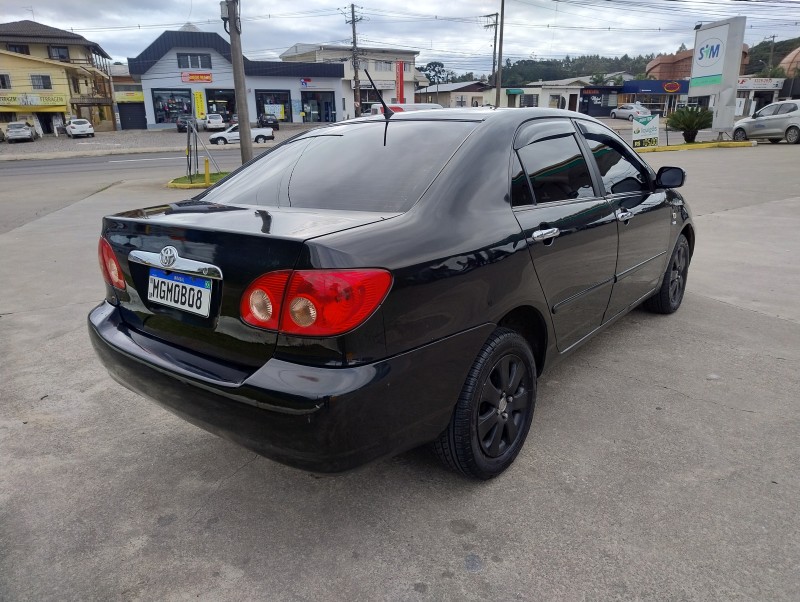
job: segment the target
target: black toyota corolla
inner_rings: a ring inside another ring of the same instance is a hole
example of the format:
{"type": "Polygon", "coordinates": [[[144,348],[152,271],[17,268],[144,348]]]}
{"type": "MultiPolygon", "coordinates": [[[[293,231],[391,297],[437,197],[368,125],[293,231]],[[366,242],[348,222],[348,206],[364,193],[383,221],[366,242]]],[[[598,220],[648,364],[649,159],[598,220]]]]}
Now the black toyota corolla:
{"type": "Polygon", "coordinates": [[[573,112],[541,109],[457,109],[406,113],[350,121],[303,133],[257,158],[193,199],[105,217],[98,249],[107,297],[89,316],[89,330],[97,353],[115,380],[191,422],[275,460],[311,471],[335,473],[430,442],[446,465],[474,478],[492,478],[512,464],[528,435],[534,412],[538,374],[641,302],[654,312],[671,313],[681,305],[695,237],[688,206],[675,190],[686,178],[682,169],[664,167],[657,174],[613,132],[594,119],[573,112]]]}

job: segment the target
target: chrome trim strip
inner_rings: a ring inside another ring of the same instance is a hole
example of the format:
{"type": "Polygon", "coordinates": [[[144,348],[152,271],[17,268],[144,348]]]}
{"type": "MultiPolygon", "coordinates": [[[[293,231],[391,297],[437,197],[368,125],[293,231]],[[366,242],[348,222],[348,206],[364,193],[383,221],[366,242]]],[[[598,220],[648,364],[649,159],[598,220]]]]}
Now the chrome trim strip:
{"type": "Polygon", "coordinates": [[[177,272],[201,276],[217,280],[223,280],[223,275],[221,269],[214,265],[184,258],[178,256],[173,264],[167,268],[163,266],[160,260],[160,253],[156,253],[134,250],[129,253],[128,258],[129,261],[171,272],[177,272]]]}
{"type": "Polygon", "coordinates": [[[566,305],[571,303],[582,297],[616,281],[613,277],[596,284],[557,303],[553,306],[551,311],[554,314],[566,305]]]}
{"type": "Polygon", "coordinates": [[[662,251],[662,252],[636,265],[631,267],[616,275],[616,279],[617,281],[621,280],[630,275],[642,267],[646,264],[656,259],[665,255],[667,251],[662,251]]]}

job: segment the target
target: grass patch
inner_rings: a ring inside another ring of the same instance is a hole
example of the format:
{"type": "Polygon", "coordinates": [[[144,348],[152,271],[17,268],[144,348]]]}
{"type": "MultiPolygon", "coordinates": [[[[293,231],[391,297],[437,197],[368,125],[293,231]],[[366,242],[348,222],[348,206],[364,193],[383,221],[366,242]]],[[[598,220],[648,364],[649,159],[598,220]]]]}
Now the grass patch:
{"type": "MultiPolygon", "coordinates": [[[[189,177],[185,176],[177,178],[171,181],[171,183],[178,184],[202,183],[205,181],[203,172],[195,176],[194,175],[190,183],[189,177]]],[[[231,172],[210,172],[210,179],[212,184],[227,176],[231,172]]]]}

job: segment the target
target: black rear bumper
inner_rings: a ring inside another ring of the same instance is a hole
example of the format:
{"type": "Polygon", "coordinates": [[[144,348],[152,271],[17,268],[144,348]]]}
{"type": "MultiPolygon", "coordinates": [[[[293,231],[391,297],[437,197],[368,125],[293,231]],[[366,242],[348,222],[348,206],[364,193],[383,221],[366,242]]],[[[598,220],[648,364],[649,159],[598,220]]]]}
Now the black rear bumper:
{"type": "Polygon", "coordinates": [[[126,328],[114,306],[104,302],[88,315],[90,337],[97,354],[115,380],[192,423],[279,462],[315,472],[336,472],[347,470],[384,456],[393,455],[433,440],[447,424],[471,364],[494,326],[489,324],[374,364],[345,368],[326,368],[300,365],[272,358],[256,372],[242,379],[223,380],[234,372],[196,355],[182,349],[176,362],[176,351],[152,339],[148,340],[126,328]]]}

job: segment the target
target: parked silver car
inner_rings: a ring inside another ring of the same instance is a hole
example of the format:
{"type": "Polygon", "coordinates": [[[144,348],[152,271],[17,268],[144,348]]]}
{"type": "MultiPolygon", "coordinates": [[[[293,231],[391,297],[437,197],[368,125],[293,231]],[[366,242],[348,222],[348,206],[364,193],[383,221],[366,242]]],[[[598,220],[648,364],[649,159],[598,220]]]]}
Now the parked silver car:
{"type": "Polygon", "coordinates": [[[24,141],[33,141],[39,137],[34,127],[30,124],[24,121],[16,121],[8,124],[6,132],[6,137],[9,144],[13,142],[24,141]]]}
{"type": "Polygon", "coordinates": [[[642,105],[635,103],[629,103],[627,104],[621,104],[610,112],[610,117],[614,119],[618,118],[625,119],[632,121],[635,117],[651,115],[651,111],[642,105]]]}
{"type": "Polygon", "coordinates": [[[777,143],[785,138],[789,144],[797,144],[800,140],[800,100],[790,100],[770,104],[757,111],[753,116],[737,121],[734,126],[733,136],[734,140],[741,141],[749,139],[767,139],[772,143],[777,143]]]}

